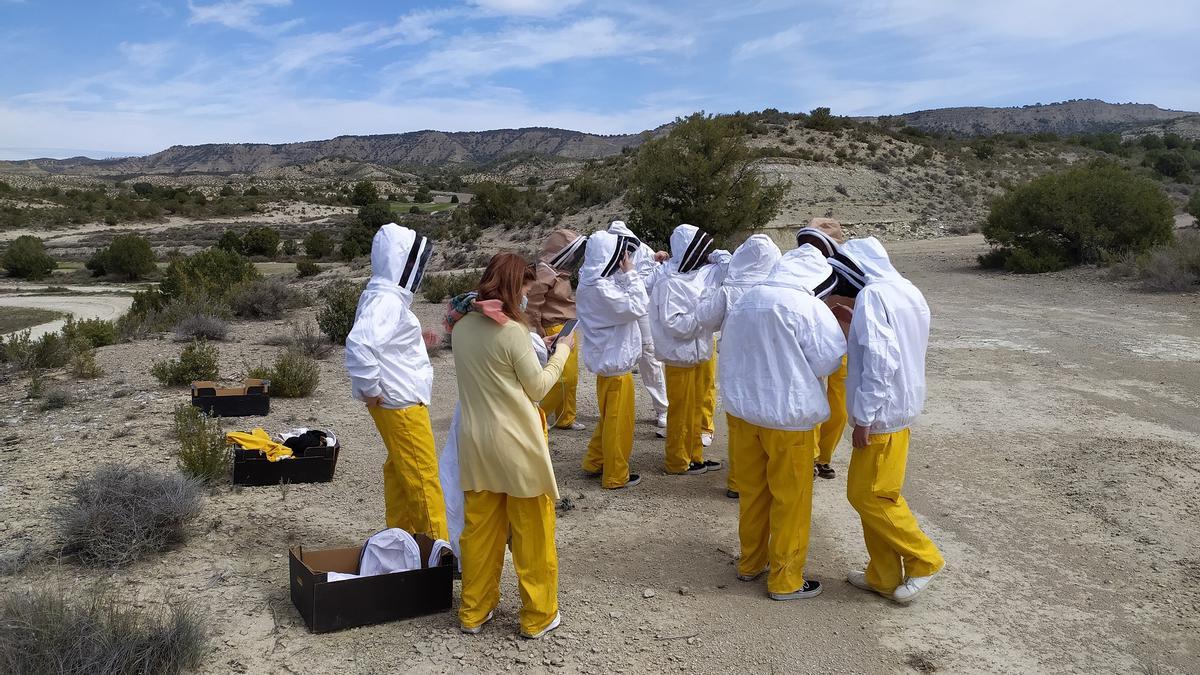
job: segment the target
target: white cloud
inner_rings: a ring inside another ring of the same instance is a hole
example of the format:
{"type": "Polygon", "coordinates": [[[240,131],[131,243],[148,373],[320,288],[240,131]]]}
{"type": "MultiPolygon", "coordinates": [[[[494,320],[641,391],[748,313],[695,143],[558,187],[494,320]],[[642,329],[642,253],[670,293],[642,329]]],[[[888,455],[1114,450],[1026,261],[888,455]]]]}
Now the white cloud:
{"type": "Polygon", "coordinates": [[[779,52],[795,48],[801,44],[804,38],[803,29],[798,25],[762,38],[751,40],[744,43],[737,48],[733,55],[734,60],[743,60],[779,52]]]}
{"type": "Polygon", "coordinates": [[[493,14],[544,17],[555,16],[570,8],[581,4],[582,0],[469,0],[470,4],[493,14]]]}
{"type": "Polygon", "coordinates": [[[191,0],[187,0],[190,13],[189,24],[213,23],[232,29],[241,30],[265,36],[281,34],[300,24],[301,20],[291,20],[275,24],[263,24],[258,21],[264,9],[289,6],[292,0],[232,0],[205,5],[197,5],[191,0]]]}
{"type": "Polygon", "coordinates": [[[377,46],[387,48],[425,43],[439,35],[436,24],[456,15],[451,11],[425,11],[405,15],[390,25],[378,26],[367,24],[356,24],[337,31],[293,35],[281,40],[272,62],[282,73],[303,68],[321,67],[343,63],[349,55],[366,47],[377,46]]]}
{"type": "Polygon", "coordinates": [[[146,68],[156,68],[162,66],[169,58],[174,46],[171,42],[148,42],[144,43],[126,42],[120,42],[117,49],[127,60],[136,65],[146,68]]]}
{"type": "Polygon", "coordinates": [[[401,68],[401,76],[410,81],[437,82],[452,82],[489,75],[508,70],[526,70],[572,60],[630,56],[652,52],[676,50],[691,43],[690,38],[682,36],[652,36],[639,34],[627,27],[621,27],[611,18],[589,18],[557,28],[518,28],[494,34],[471,34],[452,39],[445,48],[431,53],[413,65],[401,68]]]}

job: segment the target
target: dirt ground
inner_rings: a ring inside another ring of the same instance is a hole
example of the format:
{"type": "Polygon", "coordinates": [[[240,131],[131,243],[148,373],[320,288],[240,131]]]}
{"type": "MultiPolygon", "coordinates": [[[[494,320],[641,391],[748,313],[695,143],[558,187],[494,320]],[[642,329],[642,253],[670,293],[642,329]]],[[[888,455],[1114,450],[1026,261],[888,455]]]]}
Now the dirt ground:
{"type": "MultiPolygon", "coordinates": [[[[215,490],[189,543],[154,560],[116,571],[87,571],[69,563],[37,565],[6,581],[10,585],[104,583],[148,607],[167,597],[193,601],[209,615],[213,638],[204,673],[545,672],[1035,672],[1192,673],[1200,671],[1200,507],[1200,295],[1147,295],[1087,269],[1034,277],[980,272],[971,263],[984,244],[978,236],[895,243],[891,248],[896,264],[926,292],[934,315],[927,409],[915,428],[905,493],[926,530],[945,553],[948,568],[912,606],[902,607],[847,585],[845,572],[866,562],[860,527],[844,496],[848,440],[834,457],[837,479],[816,481],[808,574],[826,583],[825,594],[811,600],[779,603],[766,599],[764,583],[735,581],[737,504],[724,496],[725,472],[680,478],[662,473],[662,442],[654,438],[645,390],[638,389],[639,422],[631,467],[646,479],[634,490],[605,492],[578,469],[589,432],[556,432],[551,445],[562,494],[575,506],[558,514],[562,628],[540,643],[516,639],[518,598],[509,564],[498,618],[476,637],[459,634],[454,612],[318,636],[310,635],[288,597],[287,547],[298,542],[310,547],[352,545],[382,527],[381,443],[362,407],[350,400],[339,352],[322,364],[322,383],[312,399],[274,400],[270,418],[243,420],[269,429],[312,424],[333,427],[345,448],[332,484],[215,490]]],[[[74,479],[101,458],[171,467],[170,410],[187,398],[182,390],[160,388],[147,378],[151,361],[177,354],[179,347],[165,340],[99,349],[106,378],[76,385],[90,395],[69,409],[43,413],[21,398],[22,382],[0,388],[5,442],[0,453],[0,550],[49,549],[54,531],[44,515],[74,479]]],[[[278,350],[257,343],[312,315],[306,310],[283,322],[236,325],[233,344],[221,345],[223,375],[232,378],[278,350]]],[[[436,382],[432,413],[439,444],[444,439],[456,397],[450,353],[435,356],[436,382]]],[[[594,383],[584,374],[580,388],[581,421],[596,424],[594,383]]],[[[417,302],[424,325],[437,326],[441,307],[417,302]]],[[[726,436],[722,418],[710,456],[725,458],[726,436]]]]}

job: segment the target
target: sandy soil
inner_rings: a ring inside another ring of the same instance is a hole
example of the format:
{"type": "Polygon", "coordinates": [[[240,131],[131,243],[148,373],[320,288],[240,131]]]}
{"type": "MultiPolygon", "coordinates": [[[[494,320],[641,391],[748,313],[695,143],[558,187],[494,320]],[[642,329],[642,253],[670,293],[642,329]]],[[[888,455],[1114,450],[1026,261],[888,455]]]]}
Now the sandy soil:
{"type": "MultiPolygon", "coordinates": [[[[574,504],[558,520],[563,628],[536,644],[516,640],[517,593],[509,565],[499,617],[479,636],[461,636],[453,613],[318,636],[310,635],[288,599],[286,549],[293,543],[329,547],[359,542],[382,525],[381,444],[364,410],[351,401],[338,354],[323,364],[321,388],[308,400],[275,400],[270,418],[245,420],[245,426],[329,425],[341,435],[345,451],[331,484],[214,491],[188,545],[154,560],[113,572],[84,570],[68,563],[38,566],[8,581],[11,585],[110,583],[136,603],[154,605],[165,596],[192,600],[208,612],[215,637],[203,670],[210,673],[555,672],[1035,672],[1190,673],[1200,671],[1200,511],[1194,496],[1200,485],[1200,295],[1145,295],[1088,270],[1029,277],[982,273],[970,264],[984,242],[970,237],[898,243],[891,247],[899,267],[926,291],[934,313],[927,410],[915,429],[906,493],[920,520],[949,560],[947,570],[913,606],[901,607],[845,584],[844,572],[866,561],[859,526],[844,496],[848,444],[835,456],[836,480],[817,481],[808,574],[828,584],[819,599],[784,603],[768,601],[763,584],[735,581],[736,503],[724,497],[724,471],[690,478],[662,474],[662,442],[654,439],[643,390],[632,468],[647,478],[631,491],[604,492],[578,470],[588,433],[555,432],[551,445],[562,492],[574,504]]],[[[187,399],[183,391],[158,388],[146,376],[152,360],[177,354],[178,346],[162,340],[99,349],[105,379],[76,385],[86,399],[69,409],[44,413],[20,398],[21,382],[2,388],[4,436],[17,436],[0,454],[0,549],[49,548],[54,535],[44,513],[100,457],[170,467],[169,410],[187,399]]],[[[222,346],[222,372],[231,377],[277,351],[256,343],[306,317],[304,311],[286,322],[237,325],[234,343],[222,346]]],[[[456,399],[451,356],[435,356],[434,427],[442,441],[456,399]]],[[[594,384],[581,378],[581,420],[596,424],[594,384]]],[[[418,302],[423,323],[435,326],[441,308],[418,302]]],[[[710,455],[725,458],[723,420],[710,455]]]]}
{"type": "MultiPolygon", "coordinates": [[[[115,320],[125,313],[132,304],[132,296],[102,295],[93,292],[79,295],[56,294],[46,295],[0,295],[0,312],[5,307],[28,307],[51,310],[73,315],[75,319],[83,320],[97,318],[107,320],[115,320]]],[[[65,318],[30,327],[31,338],[37,338],[46,333],[55,332],[62,329],[66,322],[65,318]]]]}

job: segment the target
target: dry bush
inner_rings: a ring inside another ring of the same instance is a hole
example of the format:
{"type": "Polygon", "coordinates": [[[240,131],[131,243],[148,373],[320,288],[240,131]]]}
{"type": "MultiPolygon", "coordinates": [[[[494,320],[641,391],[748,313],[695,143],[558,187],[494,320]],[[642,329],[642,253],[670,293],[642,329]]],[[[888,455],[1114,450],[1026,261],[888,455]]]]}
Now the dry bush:
{"type": "Polygon", "coordinates": [[[86,346],[86,343],[80,343],[72,357],[70,365],[71,373],[78,378],[89,379],[94,379],[103,375],[104,371],[96,362],[94,349],[86,346]]]}
{"type": "Polygon", "coordinates": [[[333,351],[333,344],[311,323],[306,322],[298,328],[293,343],[294,347],[311,358],[320,360],[328,356],[333,351]]]}
{"type": "Polygon", "coordinates": [[[200,481],[178,474],[160,474],[147,469],[117,464],[104,464],[89,476],[80,478],[70,491],[68,496],[53,508],[52,517],[59,528],[63,552],[73,556],[83,564],[97,566],[117,566],[127,564],[165,550],[186,540],[188,523],[199,515],[202,501],[200,481]]]}
{"type": "Polygon", "coordinates": [[[45,392],[42,405],[42,410],[53,410],[65,408],[74,402],[74,393],[67,386],[58,385],[48,388],[45,392]]]}
{"type": "Polygon", "coordinates": [[[219,352],[217,348],[202,340],[193,342],[182,349],[179,359],[155,362],[152,366],[151,373],[161,384],[168,386],[186,386],[195,381],[208,380],[215,380],[219,378],[218,362],[219,352]]]}
{"type": "Polygon", "coordinates": [[[199,339],[221,341],[227,337],[229,326],[227,322],[216,316],[201,314],[193,314],[176,323],[173,330],[177,341],[189,341],[199,339]]]}
{"type": "Polygon", "coordinates": [[[1187,231],[1177,233],[1171,243],[1153,249],[1138,261],[1139,270],[1143,285],[1148,290],[1162,292],[1180,292],[1194,289],[1200,282],[1200,233],[1187,231]]]}
{"type": "Polygon", "coordinates": [[[188,604],[175,601],[167,603],[158,611],[147,611],[124,605],[116,596],[97,586],[70,593],[58,589],[7,591],[0,598],[0,672],[117,675],[138,675],[148,673],[175,674],[198,667],[207,647],[206,631],[199,614],[188,604]]]}
{"type": "Polygon", "coordinates": [[[209,484],[219,481],[230,475],[232,464],[232,453],[226,442],[225,434],[218,420],[207,416],[197,408],[189,404],[180,404],[175,408],[173,420],[173,432],[181,444],[177,455],[180,472],[209,484]]]}
{"type": "Polygon", "coordinates": [[[310,298],[278,279],[265,279],[245,283],[235,290],[230,298],[230,304],[235,316],[252,319],[276,319],[281,317],[285,311],[310,304],[310,298]]]}

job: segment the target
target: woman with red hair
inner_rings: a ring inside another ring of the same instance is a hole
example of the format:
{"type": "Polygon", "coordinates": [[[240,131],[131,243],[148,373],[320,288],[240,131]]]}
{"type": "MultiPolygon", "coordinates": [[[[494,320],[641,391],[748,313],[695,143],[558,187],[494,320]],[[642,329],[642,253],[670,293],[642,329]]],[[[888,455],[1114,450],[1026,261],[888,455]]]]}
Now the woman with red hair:
{"type": "Polygon", "coordinates": [[[559,379],[573,344],[571,335],[557,341],[556,348],[543,369],[532,346],[524,310],[528,288],[535,279],[533,269],[516,253],[500,253],[492,258],[480,282],[474,310],[458,320],[451,335],[461,409],[460,425],[457,437],[465,516],[461,538],[462,594],[459,616],[463,632],[477,634],[492,617],[498,604],[505,545],[511,529],[511,547],[521,595],[520,635],[537,639],[559,626],[557,594],[558,581],[554,507],[559,493],[537,403],[559,379]]]}

